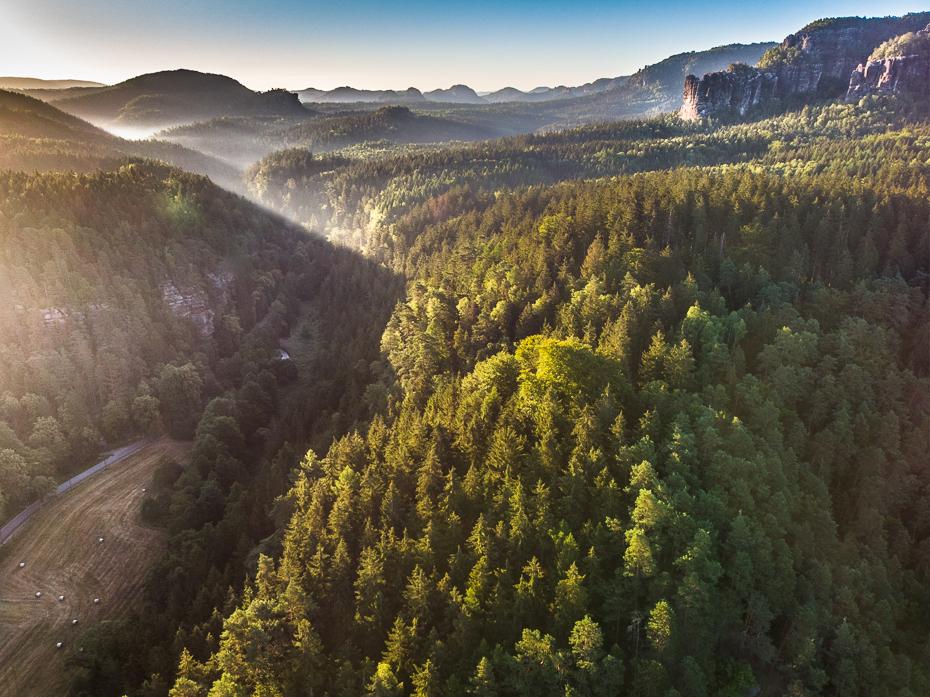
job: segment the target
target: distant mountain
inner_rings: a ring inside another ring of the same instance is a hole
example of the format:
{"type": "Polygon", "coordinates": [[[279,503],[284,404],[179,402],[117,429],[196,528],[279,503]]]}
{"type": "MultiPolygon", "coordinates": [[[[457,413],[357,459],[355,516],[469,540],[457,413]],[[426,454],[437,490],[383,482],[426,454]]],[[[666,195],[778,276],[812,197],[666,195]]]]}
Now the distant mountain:
{"type": "Polygon", "coordinates": [[[484,104],[488,102],[481,97],[470,87],[463,85],[455,85],[446,90],[439,89],[424,93],[424,97],[429,101],[436,102],[454,103],[475,104],[484,104]]]}
{"type": "Polygon", "coordinates": [[[614,78],[602,78],[590,83],[575,87],[569,87],[561,86],[553,88],[545,87],[539,87],[529,92],[523,92],[517,89],[510,87],[482,96],[485,100],[491,103],[522,102],[536,102],[570,98],[594,94],[612,89],[623,84],[628,80],[630,76],[623,76],[614,78]]]}
{"type": "Polygon", "coordinates": [[[225,116],[240,115],[285,115],[303,113],[303,108],[295,94],[281,90],[260,93],[254,92],[230,77],[187,70],[175,70],[143,75],[107,88],[55,102],[60,109],[106,128],[132,128],[154,130],[225,116]]]}
{"type": "Polygon", "coordinates": [[[190,150],[177,144],[161,141],[130,141],[119,138],[81,119],[63,112],[51,105],[24,94],[0,90],[0,168],[24,171],[69,171],[88,172],[98,169],[117,169],[131,156],[160,160],[188,171],[209,176],[217,183],[231,189],[240,189],[238,170],[206,154],[190,150]]]}
{"type": "Polygon", "coordinates": [[[395,103],[422,102],[426,101],[422,93],[415,88],[411,87],[404,91],[384,90],[377,91],[356,89],[346,86],[327,91],[310,88],[298,91],[297,94],[301,102],[322,103],[395,103]]]}
{"type": "Polygon", "coordinates": [[[681,86],[689,73],[720,71],[735,62],[755,63],[768,50],[778,45],[773,42],[746,45],[734,44],[703,51],[678,54],[637,71],[634,75],[600,79],[580,86],[538,87],[527,93],[510,86],[481,96],[465,84],[422,93],[412,88],[406,92],[358,90],[346,87],[326,92],[313,89],[301,90],[298,94],[303,102],[364,103],[395,103],[416,102],[424,109],[432,108],[433,103],[447,103],[474,106],[485,105],[489,110],[478,110],[485,121],[497,135],[512,134],[542,127],[548,129],[616,119],[644,117],[675,110],[681,105],[681,86]]]}
{"type": "Polygon", "coordinates": [[[103,83],[88,81],[67,79],[65,80],[47,80],[34,78],[12,77],[0,77],[0,89],[11,90],[22,90],[41,89],[56,90],[80,87],[106,87],[103,83]]]}
{"type": "Polygon", "coordinates": [[[483,93],[479,95],[486,101],[492,103],[498,103],[514,101],[519,101],[521,97],[527,96],[527,93],[512,87],[506,87],[504,88],[487,94],[483,93]]]}

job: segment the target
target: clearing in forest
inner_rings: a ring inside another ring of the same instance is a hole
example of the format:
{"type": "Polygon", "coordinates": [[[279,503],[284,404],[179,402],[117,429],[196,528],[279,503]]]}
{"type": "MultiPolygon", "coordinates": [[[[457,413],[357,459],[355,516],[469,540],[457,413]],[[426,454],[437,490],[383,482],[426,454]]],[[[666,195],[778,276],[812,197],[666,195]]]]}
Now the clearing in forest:
{"type": "Polygon", "coordinates": [[[73,491],[52,500],[36,514],[0,550],[0,694],[27,697],[59,696],[65,694],[74,671],[64,669],[64,657],[73,649],[81,631],[97,621],[119,619],[140,601],[147,569],[162,550],[167,536],[163,531],[143,526],[139,515],[144,487],[149,486],[155,465],[163,454],[185,463],[192,444],[161,438],[75,487],[73,491]]]}

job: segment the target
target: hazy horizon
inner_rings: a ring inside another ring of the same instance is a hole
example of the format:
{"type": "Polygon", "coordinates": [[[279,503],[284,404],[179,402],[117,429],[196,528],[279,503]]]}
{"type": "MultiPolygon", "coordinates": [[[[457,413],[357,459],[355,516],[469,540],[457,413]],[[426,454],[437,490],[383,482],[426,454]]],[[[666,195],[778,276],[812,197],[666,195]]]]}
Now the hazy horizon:
{"type": "MultiPolygon", "coordinates": [[[[360,89],[405,89],[412,86],[424,92],[463,83],[482,93],[513,86],[526,92],[538,87],[577,86],[597,79],[627,75],[677,53],[705,50],[727,44],[778,41],[816,19],[838,16],[874,16],[874,5],[863,2],[774,2],[761,7],[733,0],[716,3],[669,2],[657,13],[652,5],[633,2],[568,4],[560,2],[436,3],[408,0],[387,7],[368,0],[351,0],[336,6],[287,0],[269,6],[238,0],[223,4],[214,0],[169,0],[156,6],[136,7],[125,1],[91,0],[78,6],[59,0],[37,0],[27,5],[11,0],[0,0],[5,20],[0,27],[0,65],[6,75],[59,80],[85,80],[114,84],[141,74],[181,68],[227,75],[256,90],[353,87],[360,89]]],[[[904,1],[881,6],[883,16],[927,10],[916,3],[904,1]]]]}

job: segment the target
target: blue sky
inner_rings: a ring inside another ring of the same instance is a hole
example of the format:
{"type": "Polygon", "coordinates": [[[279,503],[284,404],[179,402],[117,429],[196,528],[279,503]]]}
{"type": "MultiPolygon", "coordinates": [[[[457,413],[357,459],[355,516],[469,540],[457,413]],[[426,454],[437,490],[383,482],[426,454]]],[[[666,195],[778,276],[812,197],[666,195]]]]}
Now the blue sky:
{"type": "Polygon", "coordinates": [[[892,0],[883,4],[810,0],[759,3],[734,0],[651,3],[619,1],[611,2],[498,1],[348,0],[341,2],[267,0],[0,0],[0,73],[5,76],[85,79],[113,83],[144,73],[181,67],[230,75],[253,89],[351,86],[372,89],[402,89],[413,85],[425,91],[462,82],[478,90],[581,84],[602,77],[624,76],[673,54],[738,42],[777,41],[817,18],[840,16],[896,15],[930,9],[926,4],[892,0]]]}

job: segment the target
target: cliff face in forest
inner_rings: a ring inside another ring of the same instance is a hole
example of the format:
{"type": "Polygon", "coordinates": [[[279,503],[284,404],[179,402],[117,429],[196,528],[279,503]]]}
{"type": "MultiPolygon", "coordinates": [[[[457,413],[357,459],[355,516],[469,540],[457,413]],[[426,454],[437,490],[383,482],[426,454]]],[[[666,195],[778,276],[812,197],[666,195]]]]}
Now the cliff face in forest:
{"type": "Polygon", "coordinates": [[[858,66],[851,75],[845,101],[851,101],[859,99],[870,94],[882,94],[903,92],[930,96],[930,23],[925,29],[901,38],[909,38],[896,52],[902,55],[888,55],[872,56],[869,61],[858,66]]]}
{"type": "Polygon", "coordinates": [[[744,116],[751,107],[761,102],[773,99],[778,82],[777,78],[771,74],[743,64],[733,64],[725,71],[706,74],[701,81],[693,75],[687,76],[684,87],[684,103],[679,112],[682,119],[692,119],[713,114],[722,110],[737,110],[744,116]]]}
{"type": "Polygon", "coordinates": [[[820,20],[785,38],[781,44],[770,50],[758,61],[755,74],[747,70],[705,74],[700,80],[695,76],[688,76],[685,83],[683,105],[680,111],[682,118],[691,119],[714,114],[721,110],[730,111],[738,110],[742,115],[753,105],[793,93],[812,93],[828,97],[841,96],[847,89],[851,73],[859,66],[867,63],[872,52],[879,44],[897,36],[922,29],[930,19],[930,12],[903,16],[874,19],[847,18],[820,20]]]}

